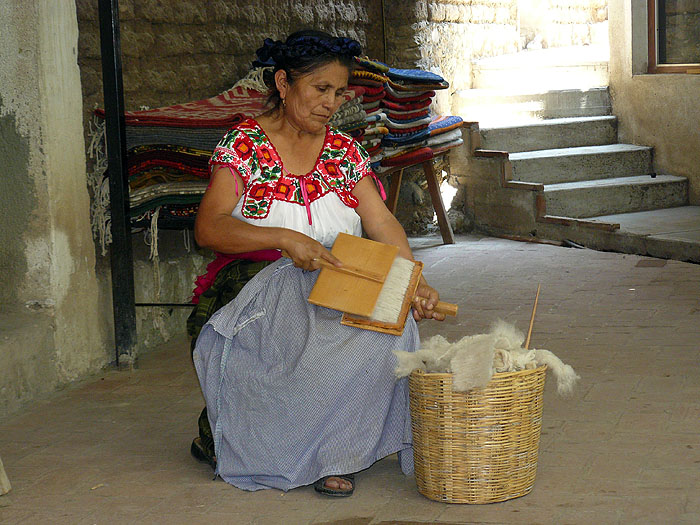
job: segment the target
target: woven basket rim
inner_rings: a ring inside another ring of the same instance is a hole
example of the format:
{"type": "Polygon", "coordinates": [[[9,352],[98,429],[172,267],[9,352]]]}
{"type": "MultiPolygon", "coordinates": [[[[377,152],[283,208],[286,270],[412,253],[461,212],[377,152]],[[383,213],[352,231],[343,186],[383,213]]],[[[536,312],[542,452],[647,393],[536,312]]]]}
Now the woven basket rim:
{"type": "MultiPolygon", "coordinates": [[[[497,372],[493,374],[492,379],[504,379],[509,377],[518,375],[519,376],[544,372],[547,370],[547,365],[542,364],[533,369],[525,369],[517,371],[507,372],[497,372]]],[[[426,372],[416,369],[411,372],[411,375],[421,376],[427,379],[450,379],[453,377],[453,373],[449,372],[426,372]]]]}

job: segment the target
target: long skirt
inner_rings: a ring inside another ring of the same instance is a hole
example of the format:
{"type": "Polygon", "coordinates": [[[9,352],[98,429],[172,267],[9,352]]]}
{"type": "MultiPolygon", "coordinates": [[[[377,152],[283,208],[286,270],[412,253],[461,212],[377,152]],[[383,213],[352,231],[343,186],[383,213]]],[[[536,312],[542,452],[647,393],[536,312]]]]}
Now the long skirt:
{"type": "Polygon", "coordinates": [[[392,350],[416,351],[419,345],[416,322],[409,315],[403,335],[396,336],[340,325],[340,312],[306,302],[318,274],[297,269],[285,258],[266,267],[250,280],[237,297],[212,316],[198,336],[193,358],[206,403],[214,438],[218,475],[231,484],[246,490],[273,488],[284,490],[310,484],[324,476],[352,473],[365,469],[383,457],[398,452],[402,470],[407,474],[413,471],[407,380],[395,380],[396,359],[392,350]]]}

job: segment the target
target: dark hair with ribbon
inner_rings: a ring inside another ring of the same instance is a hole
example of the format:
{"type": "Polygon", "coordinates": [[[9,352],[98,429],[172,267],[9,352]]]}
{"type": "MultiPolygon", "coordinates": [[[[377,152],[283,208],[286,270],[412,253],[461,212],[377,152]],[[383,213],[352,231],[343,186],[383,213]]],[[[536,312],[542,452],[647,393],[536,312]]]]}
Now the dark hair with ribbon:
{"type": "Polygon", "coordinates": [[[263,78],[266,84],[271,90],[269,101],[277,108],[281,104],[280,95],[275,83],[274,74],[280,70],[284,70],[291,85],[298,77],[310,73],[316,69],[332,62],[338,62],[348,68],[349,73],[354,67],[354,56],[359,56],[362,51],[361,45],[355,40],[347,37],[336,37],[324,32],[313,30],[302,30],[289,35],[284,42],[265,38],[263,46],[256,51],[258,59],[254,62],[254,66],[273,66],[274,70],[266,72],[263,78]]]}

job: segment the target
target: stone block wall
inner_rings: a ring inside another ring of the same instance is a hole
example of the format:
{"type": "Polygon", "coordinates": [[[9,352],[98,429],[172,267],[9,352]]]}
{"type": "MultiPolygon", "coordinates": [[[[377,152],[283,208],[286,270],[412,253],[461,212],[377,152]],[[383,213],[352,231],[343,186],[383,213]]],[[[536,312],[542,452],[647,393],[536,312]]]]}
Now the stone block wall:
{"type": "Polygon", "coordinates": [[[534,45],[544,47],[562,47],[574,45],[607,44],[607,0],[577,0],[573,2],[569,0],[520,0],[521,34],[523,47],[534,45]]]}
{"type": "MultiPolygon", "coordinates": [[[[125,105],[127,110],[135,110],[143,106],[156,107],[206,98],[228,89],[247,72],[258,48],[266,37],[281,38],[294,31],[306,28],[315,28],[356,38],[371,56],[382,51],[382,34],[374,29],[375,24],[380,27],[381,10],[379,2],[368,0],[346,0],[330,2],[322,0],[259,0],[255,2],[232,2],[228,0],[120,0],[119,5],[125,105]]],[[[79,59],[86,112],[88,116],[96,105],[102,106],[102,91],[98,11],[96,0],[76,0],[80,33],[79,44],[79,59]]]]}

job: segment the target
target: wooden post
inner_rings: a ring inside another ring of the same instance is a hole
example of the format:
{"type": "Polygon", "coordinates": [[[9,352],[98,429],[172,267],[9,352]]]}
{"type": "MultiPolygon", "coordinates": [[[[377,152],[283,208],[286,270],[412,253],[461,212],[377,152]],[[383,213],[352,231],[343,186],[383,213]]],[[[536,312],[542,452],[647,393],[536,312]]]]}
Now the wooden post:
{"type": "Polygon", "coordinates": [[[1,457],[0,460],[0,496],[5,494],[9,492],[11,488],[10,482],[6,474],[3,465],[1,457]]]}
{"type": "Polygon", "coordinates": [[[455,244],[453,231],[449,221],[441,195],[432,160],[429,160],[422,163],[433,207],[436,213],[437,218],[444,244],[455,244]]]}

